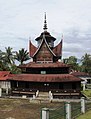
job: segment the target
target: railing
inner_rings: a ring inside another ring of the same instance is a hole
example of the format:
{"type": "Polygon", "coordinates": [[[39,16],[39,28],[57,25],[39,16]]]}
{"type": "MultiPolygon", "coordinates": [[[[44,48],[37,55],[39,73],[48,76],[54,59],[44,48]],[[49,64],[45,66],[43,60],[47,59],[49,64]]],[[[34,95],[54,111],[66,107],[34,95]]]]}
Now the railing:
{"type": "Polygon", "coordinates": [[[30,89],[22,88],[24,89],[20,88],[13,88],[11,91],[11,95],[22,96],[22,95],[31,96],[36,95],[36,91],[38,91],[34,89],[30,89]]]}
{"type": "Polygon", "coordinates": [[[73,119],[81,114],[81,106],[80,102],[78,103],[71,103],[71,118],[73,119]]]}
{"type": "Polygon", "coordinates": [[[64,103],[64,105],[59,107],[51,108],[53,109],[47,108],[43,108],[42,111],[42,118],[40,119],[76,119],[79,115],[83,114],[90,109],[91,109],[91,101],[85,101],[85,98],[82,97],[80,102],[80,99],[79,102],[70,102],[72,103],[68,102],[64,103]]]}
{"type": "Polygon", "coordinates": [[[80,98],[81,94],[80,90],[75,90],[70,89],[66,90],[52,90],[51,93],[52,91],[53,98],[61,98],[59,99],[66,98],[66,99],[73,98],[80,98]]]}
{"type": "Polygon", "coordinates": [[[91,99],[90,101],[86,101],[85,106],[86,111],[90,110],[91,108],[91,99]]]}
{"type": "Polygon", "coordinates": [[[72,92],[76,93],[74,92],[80,93],[80,89],[54,89],[50,91],[53,93],[74,93],[72,92]]]}
{"type": "Polygon", "coordinates": [[[31,92],[31,91],[35,92],[38,91],[34,89],[22,88],[12,88],[12,91],[20,91],[31,92]]]}

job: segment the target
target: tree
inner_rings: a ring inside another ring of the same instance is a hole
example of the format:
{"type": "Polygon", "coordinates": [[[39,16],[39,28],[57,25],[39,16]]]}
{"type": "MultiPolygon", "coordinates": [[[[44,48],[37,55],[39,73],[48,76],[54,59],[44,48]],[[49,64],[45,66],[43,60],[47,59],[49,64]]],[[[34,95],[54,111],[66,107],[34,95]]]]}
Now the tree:
{"type": "Polygon", "coordinates": [[[63,62],[67,64],[71,65],[72,69],[74,70],[78,70],[79,66],[77,62],[77,58],[75,56],[71,56],[68,58],[63,59],[63,62]]]}
{"type": "Polygon", "coordinates": [[[13,63],[14,65],[14,50],[13,52],[11,47],[5,47],[5,49],[6,51],[2,53],[2,58],[4,63],[8,65],[10,67],[13,63]]]}
{"type": "Polygon", "coordinates": [[[23,62],[29,60],[30,58],[29,57],[29,53],[27,51],[27,49],[26,51],[23,47],[20,51],[19,49],[19,52],[16,52],[15,59],[21,63],[19,64],[23,64],[23,62]]]}
{"type": "Polygon", "coordinates": [[[10,72],[12,65],[16,64],[13,62],[15,61],[14,56],[14,50],[13,52],[11,47],[5,47],[5,51],[3,53],[0,49],[0,70],[4,70],[2,71],[7,70],[9,70],[10,72]]]}
{"type": "Polygon", "coordinates": [[[83,55],[81,59],[82,63],[82,71],[86,72],[87,73],[91,73],[91,55],[86,53],[84,56],[83,55]]]}
{"type": "Polygon", "coordinates": [[[3,57],[3,53],[0,49],[0,71],[8,70],[7,63],[6,64],[3,57]]]}
{"type": "Polygon", "coordinates": [[[16,66],[17,65],[12,65],[10,69],[11,73],[14,74],[20,74],[21,73],[21,69],[16,66]]]}

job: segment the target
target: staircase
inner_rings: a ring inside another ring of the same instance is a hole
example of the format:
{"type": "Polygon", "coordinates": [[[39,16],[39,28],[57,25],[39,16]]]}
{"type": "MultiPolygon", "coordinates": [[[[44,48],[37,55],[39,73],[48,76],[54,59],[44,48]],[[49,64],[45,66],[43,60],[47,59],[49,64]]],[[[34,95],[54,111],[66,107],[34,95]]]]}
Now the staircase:
{"type": "Polygon", "coordinates": [[[42,102],[45,103],[49,102],[49,93],[47,92],[39,92],[39,94],[37,98],[35,99],[39,100],[42,104],[42,102]]]}

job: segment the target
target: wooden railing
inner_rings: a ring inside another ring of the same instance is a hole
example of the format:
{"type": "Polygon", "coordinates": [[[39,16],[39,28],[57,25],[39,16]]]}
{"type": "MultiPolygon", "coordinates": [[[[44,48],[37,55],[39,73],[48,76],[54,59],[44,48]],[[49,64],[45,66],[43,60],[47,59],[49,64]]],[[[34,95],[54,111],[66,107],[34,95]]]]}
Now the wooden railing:
{"type": "Polygon", "coordinates": [[[13,88],[11,91],[11,95],[17,95],[21,96],[24,95],[31,96],[35,95],[37,90],[33,89],[29,89],[21,88],[13,88]]]}
{"type": "Polygon", "coordinates": [[[80,89],[55,89],[51,90],[52,92],[53,93],[80,93],[80,89]]]}

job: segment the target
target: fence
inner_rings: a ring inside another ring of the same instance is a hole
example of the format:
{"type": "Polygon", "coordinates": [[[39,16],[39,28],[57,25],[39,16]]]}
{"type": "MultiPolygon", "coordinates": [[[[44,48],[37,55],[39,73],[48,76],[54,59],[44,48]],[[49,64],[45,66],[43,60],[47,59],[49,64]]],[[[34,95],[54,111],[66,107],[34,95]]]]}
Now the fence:
{"type": "Polygon", "coordinates": [[[43,108],[42,111],[42,117],[41,115],[42,118],[40,119],[76,119],[76,117],[80,115],[85,113],[87,111],[91,109],[91,101],[87,101],[83,98],[85,97],[81,98],[81,101],[77,103],[75,101],[74,103],[66,102],[63,106],[54,108],[50,109],[52,108],[43,108]]]}
{"type": "Polygon", "coordinates": [[[86,101],[85,108],[86,112],[87,111],[91,109],[91,101],[86,101]]]}
{"type": "Polygon", "coordinates": [[[79,101],[78,103],[74,104],[76,103],[71,103],[71,118],[74,118],[80,115],[81,113],[81,105],[79,101]]]}
{"type": "Polygon", "coordinates": [[[65,110],[65,106],[64,105],[61,107],[57,107],[53,109],[49,109],[49,119],[60,119],[61,116],[61,119],[64,119],[65,115],[66,115],[65,110]]]}

